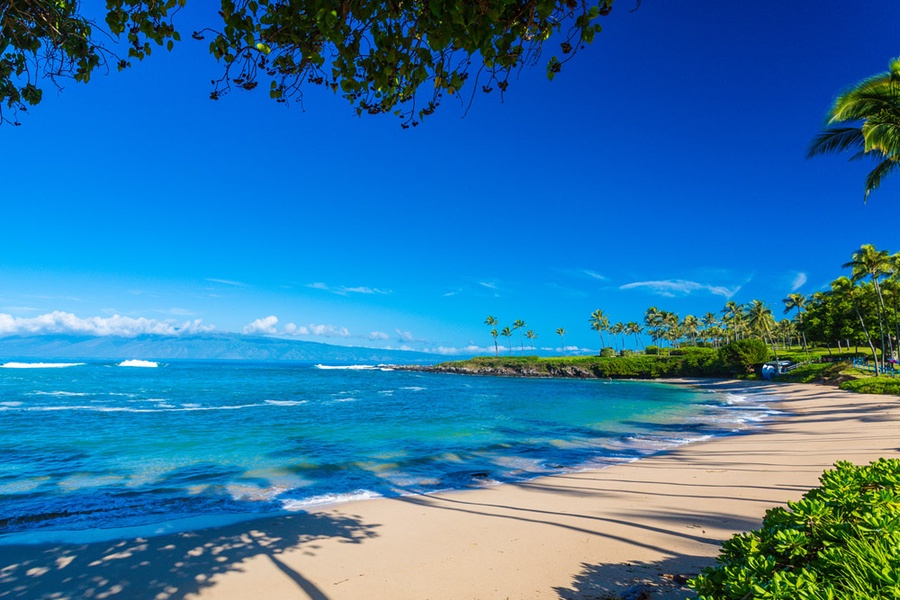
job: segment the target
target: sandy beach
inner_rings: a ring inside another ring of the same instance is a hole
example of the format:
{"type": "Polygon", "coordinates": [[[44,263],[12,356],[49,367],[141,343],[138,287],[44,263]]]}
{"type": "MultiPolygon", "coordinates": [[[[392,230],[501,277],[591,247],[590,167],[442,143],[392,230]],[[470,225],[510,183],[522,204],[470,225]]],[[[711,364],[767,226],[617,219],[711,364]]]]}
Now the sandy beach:
{"type": "Polygon", "coordinates": [[[721,542],[736,532],[757,528],[766,509],[800,497],[835,460],[866,463],[879,457],[898,457],[899,398],[856,395],[825,386],[707,381],[699,385],[718,390],[747,389],[779,396],[780,417],[751,433],[718,438],[606,470],[563,475],[469,491],[341,504],[313,512],[257,520],[186,533],[86,544],[0,545],[0,598],[117,598],[416,599],[601,599],[625,592],[647,591],[650,598],[688,598],[692,594],[678,582],[712,563],[721,542]]]}

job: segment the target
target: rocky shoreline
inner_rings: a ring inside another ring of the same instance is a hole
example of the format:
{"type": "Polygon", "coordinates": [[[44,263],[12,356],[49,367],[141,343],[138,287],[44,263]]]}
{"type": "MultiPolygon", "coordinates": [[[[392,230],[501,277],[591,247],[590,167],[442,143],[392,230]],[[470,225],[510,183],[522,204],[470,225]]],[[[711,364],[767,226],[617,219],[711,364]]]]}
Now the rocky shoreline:
{"type": "Polygon", "coordinates": [[[491,376],[514,377],[557,378],[596,379],[606,377],[589,368],[575,365],[541,365],[541,368],[537,368],[533,365],[473,365],[449,363],[443,363],[435,365],[401,365],[393,367],[398,370],[420,372],[491,376]]]}

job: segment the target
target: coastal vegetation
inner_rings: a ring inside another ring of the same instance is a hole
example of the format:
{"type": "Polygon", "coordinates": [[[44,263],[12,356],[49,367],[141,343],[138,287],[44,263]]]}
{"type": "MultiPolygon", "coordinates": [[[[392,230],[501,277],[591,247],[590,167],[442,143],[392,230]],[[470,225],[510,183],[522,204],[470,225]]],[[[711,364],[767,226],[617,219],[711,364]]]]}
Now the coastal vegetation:
{"type": "Polygon", "coordinates": [[[883,458],[865,466],[857,466],[847,462],[839,462],[820,477],[821,485],[807,492],[801,500],[768,510],[759,530],[735,535],[724,543],[716,566],[706,569],[688,584],[699,593],[698,600],[735,600],[749,598],[768,598],[773,600],[859,598],[874,600],[900,597],[900,460],[883,458]]]}
{"type": "MultiPolygon", "coordinates": [[[[614,322],[601,307],[593,311],[587,320],[591,331],[597,331],[600,347],[595,357],[547,358],[522,361],[502,360],[488,363],[480,359],[450,363],[463,371],[492,370],[504,374],[612,377],[721,376],[751,376],[769,359],[801,363],[803,377],[832,381],[855,391],[897,393],[900,388],[889,375],[894,374],[900,336],[900,251],[893,254],[864,243],[842,267],[850,271],[831,282],[828,290],[807,295],[791,291],[783,300],[782,318],[777,320],[773,308],[757,298],[744,305],[730,299],[720,311],[683,317],[652,305],[644,313],[643,322],[614,322]],[[842,373],[834,373],[833,360],[842,363],[842,373]],[[650,336],[652,345],[643,346],[642,335],[650,336]],[[847,362],[857,359],[859,369],[853,369],[847,362]]],[[[520,318],[499,333],[507,338],[526,325],[520,318]]],[[[498,319],[490,315],[484,323],[490,326],[496,349],[498,319]]],[[[564,355],[566,329],[560,327],[555,332],[564,339],[559,354],[564,355]]],[[[532,342],[538,335],[530,329],[527,336],[532,342]]],[[[525,345],[521,343],[521,356],[525,357],[525,345]]],[[[512,343],[507,344],[512,358],[512,343]]]]}

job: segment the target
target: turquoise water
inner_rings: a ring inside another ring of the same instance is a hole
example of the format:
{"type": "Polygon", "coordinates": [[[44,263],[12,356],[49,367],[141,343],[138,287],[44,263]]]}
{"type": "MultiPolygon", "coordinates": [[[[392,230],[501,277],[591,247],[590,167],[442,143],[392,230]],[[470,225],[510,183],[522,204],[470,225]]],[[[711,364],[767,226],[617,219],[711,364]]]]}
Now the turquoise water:
{"type": "Polygon", "coordinates": [[[475,487],[610,465],[702,438],[734,431],[764,418],[769,412],[761,400],[656,383],[504,378],[417,373],[374,368],[318,368],[312,365],[251,363],[138,363],[82,363],[59,366],[7,363],[0,370],[0,541],[32,532],[81,531],[150,525],[187,517],[259,514],[298,510],[327,502],[475,487]]]}

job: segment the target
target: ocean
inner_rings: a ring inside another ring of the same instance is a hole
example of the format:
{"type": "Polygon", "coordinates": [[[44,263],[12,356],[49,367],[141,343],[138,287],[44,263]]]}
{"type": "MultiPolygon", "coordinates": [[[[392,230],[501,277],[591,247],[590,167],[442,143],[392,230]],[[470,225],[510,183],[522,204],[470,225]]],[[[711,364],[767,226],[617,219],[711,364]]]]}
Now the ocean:
{"type": "Polygon", "coordinates": [[[729,434],[762,423],[774,413],[766,396],[728,394],[655,382],[507,378],[412,372],[369,366],[333,366],[283,363],[110,361],[57,363],[5,363],[0,366],[0,543],[58,540],[75,541],[126,531],[163,532],[171,522],[190,528],[338,502],[488,486],[555,474],[605,467],[713,436],[729,434]]]}

